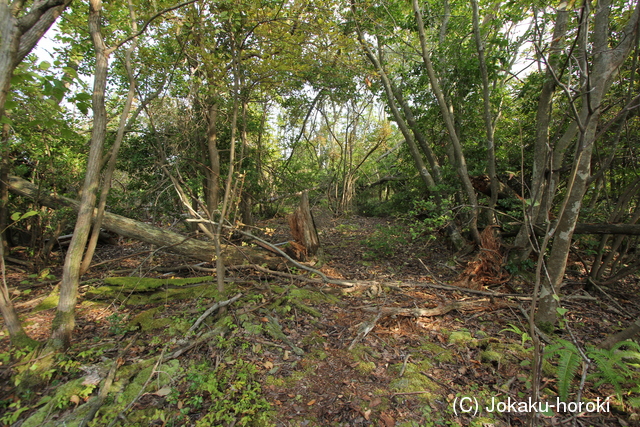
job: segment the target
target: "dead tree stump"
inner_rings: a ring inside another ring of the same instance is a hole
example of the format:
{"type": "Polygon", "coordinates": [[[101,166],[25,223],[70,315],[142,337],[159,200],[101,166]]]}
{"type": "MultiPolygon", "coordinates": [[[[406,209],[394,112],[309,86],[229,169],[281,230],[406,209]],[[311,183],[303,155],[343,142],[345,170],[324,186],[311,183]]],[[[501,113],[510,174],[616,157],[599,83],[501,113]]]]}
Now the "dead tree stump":
{"type": "Polygon", "coordinates": [[[300,204],[294,213],[287,217],[294,241],[290,242],[285,251],[292,257],[301,261],[306,261],[315,257],[320,246],[317,232],[313,218],[310,209],[308,192],[304,191],[301,197],[300,204]]]}

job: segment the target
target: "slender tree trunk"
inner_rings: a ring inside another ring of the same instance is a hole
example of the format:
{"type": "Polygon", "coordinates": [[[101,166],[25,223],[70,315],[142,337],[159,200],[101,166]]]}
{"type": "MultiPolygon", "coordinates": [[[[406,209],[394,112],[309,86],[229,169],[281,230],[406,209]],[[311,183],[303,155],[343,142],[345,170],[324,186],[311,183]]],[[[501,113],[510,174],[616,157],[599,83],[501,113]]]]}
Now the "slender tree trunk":
{"type": "Polygon", "coordinates": [[[481,73],[483,92],[483,116],[485,124],[487,151],[487,171],[490,181],[490,199],[487,214],[487,219],[489,224],[495,224],[496,220],[494,211],[498,198],[498,188],[499,188],[496,170],[496,163],[494,141],[494,133],[495,127],[492,119],[490,93],[487,67],[485,59],[484,44],[480,31],[479,21],[478,0],[472,0],[473,12],[473,26],[481,73]]]}
{"type": "Polygon", "coordinates": [[[448,107],[432,64],[427,46],[425,31],[420,8],[418,0],[412,0],[412,4],[415,15],[422,53],[422,58],[425,64],[431,85],[433,91],[437,99],[454,151],[456,159],[457,172],[468,200],[472,208],[471,220],[469,226],[474,241],[480,245],[480,236],[477,227],[477,222],[479,210],[476,194],[470,180],[465,158],[459,138],[455,129],[453,117],[448,107]]]}
{"type": "Polygon", "coordinates": [[[102,4],[101,0],[90,0],[89,15],[89,30],[95,52],[96,60],[92,101],[93,117],[93,122],[89,153],[78,216],[73,236],[64,262],[62,280],[60,286],[60,295],[58,307],[52,326],[52,332],[49,344],[53,349],[66,349],[70,344],[73,330],[75,326],[75,306],[77,299],[77,291],[80,274],[80,265],[91,227],[100,175],[101,160],[106,132],[107,118],[105,104],[105,96],[108,67],[108,55],[101,31],[101,16],[102,4]]]}
{"type": "Polygon", "coordinates": [[[387,102],[391,110],[395,120],[399,128],[405,139],[417,169],[424,183],[428,189],[433,189],[436,184],[431,174],[426,167],[410,130],[398,109],[396,104],[391,81],[383,68],[381,63],[368,46],[360,29],[358,29],[358,37],[367,57],[379,73],[381,82],[385,91],[387,98],[387,102]]]}
{"type": "MultiPolygon", "coordinates": [[[[593,58],[589,73],[584,80],[588,84],[583,88],[584,92],[581,108],[587,120],[579,124],[581,130],[574,159],[571,176],[555,230],[553,243],[547,264],[548,278],[541,291],[539,308],[535,319],[538,324],[554,324],[557,317],[556,309],[558,303],[555,294],[560,289],[566,266],[573,234],[579,215],[584,195],[589,181],[591,169],[591,158],[601,111],[601,102],[610,86],[613,77],[629,54],[636,38],[640,13],[640,8],[636,2],[633,13],[623,30],[624,36],[615,48],[609,48],[609,23],[611,6],[610,1],[604,0],[598,2],[594,16],[593,31],[593,58]]],[[[583,36],[586,41],[586,17],[585,19],[583,36]]],[[[588,14],[588,2],[585,2],[585,14],[588,14]]],[[[582,67],[582,72],[587,72],[587,68],[582,67]]]]}
{"type": "MultiPolygon", "coordinates": [[[[97,214],[93,223],[93,228],[80,269],[80,275],[83,275],[89,268],[100,234],[100,228],[103,220],[107,199],[116,165],[118,153],[123,140],[128,119],[136,92],[136,82],[131,63],[131,57],[137,46],[137,38],[134,39],[125,53],[125,67],[129,81],[129,89],[121,115],[116,137],[113,145],[111,148],[111,154],[105,171],[103,177],[103,183],[98,204],[97,214]]],[[[129,0],[129,6],[133,33],[137,32],[136,17],[131,0],[129,0]]]]}
{"type": "Polygon", "coordinates": [[[220,159],[217,144],[217,130],[218,108],[217,101],[213,101],[209,108],[208,119],[207,142],[207,148],[209,160],[209,166],[206,171],[206,183],[205,188],[206,190],[205,199],[208,215],[210,220],[215,220],[214,213],[218,209],[219,199],[220,159]]]}
{"type": "MultiPolygon", "coordinates": [[[[557,86],[554,76],[562,75],[560,68],[560,56],[564,47],[569,15],[566,2],[562,2],[557,9],[555,26],[550,47],[550,53],[546,63],[545,79],[540,94],[536,116],[536,132],[534,146],[533,169],[531,181],[530,196],[530,202],[525,213],[525,222],[514,242],[514,246],[522,249],[519,255],[521,259],[527,258],[532,249],[529,239],[535,237],[531,235],[531,224],[537,224],[542,220],[547,223],[547,210],[540,209],[542,199],[552,190],[548,184],[552,171],[551,150],[549,138],[553,95],[557,86]]],[[[553,193],[545,198],[549,201],[553,197],[553,193]]],[[[568,132],[568,136],[574,137],[576,133],[568,132]]]]}
{"type": "Polygon", "coordinates": [[[230,141],[230,151],[228,173],[226,181],[224,197],[214,241],[216,249],[216,269],[217,287],[220,297],[223,298],[223,293],[225,289],[224,281],[225,273],[225,267],[221,249],[222,231],[232,197],[232,187],[234,172],[236,134],[237,130],[238,112],[240,100],[240,73],[238,61],[238,52],[234,33],[230,30],[232,49],[232,58],[233,86],[233,108],[232,117],[230,125],[231,130],[230,141]]]}
{"type": "MultiPolygon", "coordinates": [[[[23,11],[25,2],[15,1],[10,3],[4,0],[0,2],[0,119],[5,116],[5,106],[11,86],[11,79],[16,68],[31,51],[57,18],[71,2],[71,0],[49,0],[37,3],[37,7],[33,7],[28,11],[23,11]]],[[[5,233],[8,223],[8,178],[10,170],[10,151],[8,141],[8,132],[4,124],[2,137],[0,141],[0,248],[2,283],[0,287],[0,310],[10,335],[12,343],[18,347],[32,347],[36,342],[28,338],[22,327],[16,312],[10,300],[5,280],[5,274],[4,253],[8,246],[5,239],[5,233]]]]}

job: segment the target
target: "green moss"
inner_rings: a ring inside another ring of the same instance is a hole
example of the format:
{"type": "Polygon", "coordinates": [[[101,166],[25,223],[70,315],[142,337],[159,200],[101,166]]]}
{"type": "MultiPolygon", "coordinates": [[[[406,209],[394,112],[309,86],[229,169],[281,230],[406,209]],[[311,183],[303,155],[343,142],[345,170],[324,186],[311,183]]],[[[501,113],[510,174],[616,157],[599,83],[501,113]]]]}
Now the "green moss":
{"type": "Polygon", "coordinates": [[[555,328],[554,324],[550,322],[538,322],[537,325],[541,331],[547,334],[552,334],[555,328]]]}
{"type": "Polygon", "coordinates": [[[162,279],[152,278],[128,277],[110,277],[104,279],[104,284],[112,286],[119,286],[121,291],[142,292],[154,290],[164,286],[177,287],[185,286],[191,284],[212,283],[214,279],[210,276],[205,276],[203,277],[179,278],[166,278],[162,279]]]}
{"type": "Polygon", "coordinates": [[[503,355],[504,354],[489,350],[486,350],[480,353],[480,360],[483,362],[501,362],[503,355]]]}
{"type": "MultiPolygon", "coordinates": [[[[207,298],[214,298],[219,295],[216,288],[207,283],[191,287],[182,287],[163,289],[150,293],[146,292],[157,288],[149,288],[145,291],[138,288],[134,293],[119,288],[108,286],[103,286],[86,292],[85,295],[90,298],[116,300],[129,306],[134,306],[163,303],[169,301],[189,299],[202,297],[207,298]]],[[[151,280],[172,280],[170,279],[148,279],[151,280]]]]}
{"type": "Polygon", "coordinates": [[[306,336],[302,339],[302,345],[304,346],[313,347],[322,346],[326,341],[326,339],[320,335],[318,331],[313,331],[313,332],[306,336]]]}
{"type": "Polygon", "coordinates": [[[22,425],[24,427],[47,427],[57,425],[54,421],[50,419],[51,415],[58,410],[64,409],[71,405],[71,397],[80,395],[85,390],[86,386],[81,385],[85,378],[81,378],[71,381],[56,388],[54,396],[44,396],[36,405],[39,409],[26,420],[22,425]]]}
{"type": "Polygon", "coordinates": [[[267,386],[283,387],[285,384],[285,379],[284,379],[280,377],[276,377],[272,375],[268,375],[265,380],[266,387],[267,386]]]}
{"type": "Polygon", "coordinates": [[[308,354],[309,359],[314,359],[320,361],[322,361],[328,358],[328,354],[323,350],[318,348],[308,354]]]}
{"type": "Polygon", "coordinates": [[[450,363],[454,361],[454,353],[452,350],[444,348],[437,344],[427,341],[425,341],[420,347],[421,350],[428,352],[433,359],[438,362],[443,363],[450,363]]]}
{"type": "Polygon", "coordinates": [[[139,327],[141,331],[145,332],[151,330],[164,328],[170,325],[173,321],[169,318],[163,318],[155,319],[155,316],[165,311],[164,305],[141,312],[129,321],[129,327],[139,327]]]}
{"type": "Polygon", "coordinates": [[[56,308],[58,304],[59,300],[59,288],[60,287],[56,286],[47,297],[42,300],[32,311],[32,313],[36,313],[44,310],[56,308]]]}
{"type": "Polygon", "coordinates": [[[464,345],[468,347],[477,347],[477,340],[474,339],[469,331],[463,330],[458,330],[460,331],[455,331],[450,334],[448,342],[450,344],[459,346],[464,345]]]}
{"type": "MultiPolygon", "coordinates": [[[[390,388],[394,391],[399,393],[416,392],[427,392],[419,395],[420,399],[429,400],[435,397],[441,396],[440,386],[431,380],[421,372],[427,372],[434,366],[429,362],[424,360],[411,363],[407,363],[402,377],[393,380],[390,384],[390,388]]],[[[391,365],[390,371],[399,373],[402,369],[403,363],[391,365]]]]}
{"type": "Polygon", "coordinates": [[[356,370],[363,374],[369,374],[376,370],[376,364],[373,362],[361,362],[356,366],[356,370]]]}

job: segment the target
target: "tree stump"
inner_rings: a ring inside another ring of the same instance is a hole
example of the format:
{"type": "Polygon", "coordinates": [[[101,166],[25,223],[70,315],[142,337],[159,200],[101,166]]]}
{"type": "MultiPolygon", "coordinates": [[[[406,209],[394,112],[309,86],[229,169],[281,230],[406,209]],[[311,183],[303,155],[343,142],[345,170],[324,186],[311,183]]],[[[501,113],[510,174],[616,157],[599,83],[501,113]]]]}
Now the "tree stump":
{"type": "Polygon", "coordinates": [[[320,246],[318,236],[313,217],[310,210],[308,192],[304,191],[301,197],[300,204],[294,213],[287,217],[294,241],[287,244],[286,252],[292,257],[300,261],[306,261],[315,257],[320,246]]]}

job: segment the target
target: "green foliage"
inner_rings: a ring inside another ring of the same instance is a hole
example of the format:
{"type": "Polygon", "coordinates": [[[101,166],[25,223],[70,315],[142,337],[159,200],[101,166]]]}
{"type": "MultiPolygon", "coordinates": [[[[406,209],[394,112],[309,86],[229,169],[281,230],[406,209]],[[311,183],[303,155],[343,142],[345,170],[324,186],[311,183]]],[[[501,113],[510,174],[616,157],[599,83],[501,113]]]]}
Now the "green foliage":
{"type": "Polygon", "coordinates": [[[4,409],[4,415],[0,416],[0,424],[5,425],[12,425],[18,421],[22,413],[31,409],[31,407],[27,406],[22,406],[21,401],[19,400],[16,402],[10,403],[5,406],[6,401],[0,401],[0,409],[4,409]]]}
{"type": "Polygon", "coordinates": [[[388,226],[378,225],[375,232],[374,232],[361,242],[370,249],[365,254],[365,256],[372,259],[386,257],[390,256],[397,252],[397,248],[401,247],[411,240],[411,236],[403,225],[394,225],[388,226]]]}
{"type": "Polygon", "coordinates": [[[531,341],[531,337],[526,331],[522,330],[517,326],[513,324],[509,324],[508,327],[501,330],[500,333],[507,332],[512,332],[520,336],[522,345],[524,346],[527,341],[531,341]]]}
{"type": "Polygon", "coordinates": [[[254,377],[257,372],[255,365],[240,359],[229,359],[229,363],[221,363],[216,367],[207,362],[191,366],[184,381],[188,385],[186,395],[182,397],[189,408],[182,412],[187,413],[192,410],[203,410],[207,414],[198,420],[196,426],[224,425],[253,426],[270,425],[270,405],[262,395],[260,386],[254,377]]]}
{"type": "Polygon", "coordinates": [[[511,274],[517,274],[525,272],[529,272],[533,270],[536,266],[535,262],[531,259],[528,258],[523,260],[514,258],[509,260],[505,265],[505,269],[511,274]]]}
{"type": "Polygon", "coordinates": [[[116,312],[107,317],[107,321],[109,322],[109,333],[116,335],[124,335],[129,329],[126,319],[127,315],[120,313],[116,312]]]}
{"type": "MultiPolygon", "coordinates": [[[[630,384],[636,384],[640,378],[640,373],[638,369],[640,365],[640,345],[632,341],[624,341],[616,344],[609,350],[588,346],[585,351],[587,357],[593,361],[594,372],[588,375],[588,379],[596,380],[595,387],[605,384],[613,385],[619,399],[623,399],[623,387],[630,384]]],[[[556,375],[557,375],[559,397],[564,401],[568,401],[570,388],[574,380],[582,361],[582,357],[579,350],[572,342],[559,338],[556,343],[546,347],[544,351],[544,359],[558,358],[556,375]]]]}
{"type": "Polygon", "coordinates": [[[623,341],[615,344],[610,350],[595,348],[590,348],[587,356],[594,361],[598,369],[589,378],[597,380],[595,387],[606,383],[613,386],[619,398],[623,396],[623,386],[628,384],[637,383],[640,378],[640,347],[638,343],[631,341],[623,341]]]}
{"type": "Polygon", "coordinates": [[[544,353],[545,358],[559,357],[557,369],[558,393],[560,398],[564,401],[568,401],[569,395],[569,389],[581,363],[582,359],[579,351],[572,342],[562,339],[558,339],[558,342],[546,347],[544,353]]]}

